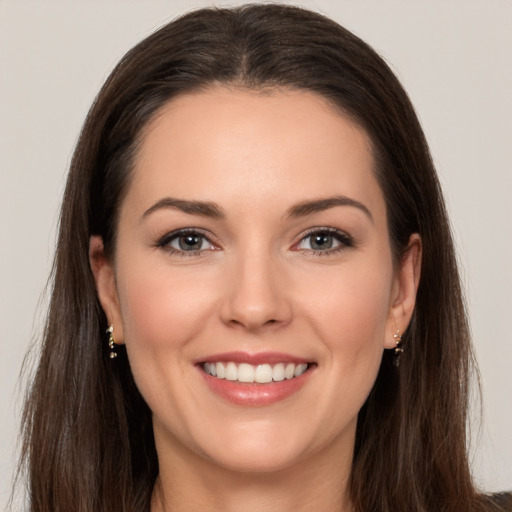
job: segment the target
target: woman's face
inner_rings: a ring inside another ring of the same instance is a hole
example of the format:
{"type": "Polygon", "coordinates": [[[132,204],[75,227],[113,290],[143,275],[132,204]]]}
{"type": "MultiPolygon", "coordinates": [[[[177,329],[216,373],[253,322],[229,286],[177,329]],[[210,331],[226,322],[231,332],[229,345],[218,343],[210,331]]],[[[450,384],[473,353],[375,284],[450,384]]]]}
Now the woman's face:
{"type": "Polygon", "coordinates": [[[363,131],[313,93],[285,90],[263,93],[217,87],[201,93],[185,95],[170,102],[145,129],[129,187],[120,212],[115,260],[112,266],[106,260],[96,273],[100,298],[113,327],[116,339],[125,343],[135,381],[153,413],[155,436],[159,458],[200,458],[241,472],[281,470],[313,457],[351,457],[358,413],[375,381],[384,348],[393,348],[395,327],[404,329],[409,318],[408,298],[414,285],[406,263],[395,272],[390,249],[384,197],[374,176],[370,141],[363,131]]]}

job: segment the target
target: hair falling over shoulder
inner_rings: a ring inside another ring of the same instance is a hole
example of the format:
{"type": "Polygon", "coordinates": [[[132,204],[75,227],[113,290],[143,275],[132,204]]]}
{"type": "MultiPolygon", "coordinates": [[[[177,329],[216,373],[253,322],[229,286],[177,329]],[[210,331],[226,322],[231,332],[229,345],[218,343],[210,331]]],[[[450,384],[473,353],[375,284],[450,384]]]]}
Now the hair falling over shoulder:
{"type": "Polygon", "coordinates": [[[399,260],[412,233],[420,233],[423,245],[423,267],[413,321],[402,337],[407,349],[397,370],[390,354],[385,353],[376,383],[359,416],[350,484],[351,498],[358,512],[420,512],[501,510],[498,504],[478,494],[472,482],[467,456],[466,425],[470,378],[474,369],[467,319],[450,229],[440,188],[423,132],[408,97],[389,67],[368,45],[330,19],[301,8],[272,4],[254,4],[231,9],[201,9],[170,22],[129,51],[112,72],[89,111],[74,153],[62,205],[57,247],[52,276],[52,292],[39,363],[25,403],[23,418],[22,474],[26,477],[30,512],[77,512],[148,511],[158,469],[150,412],[133,381],[125,350],[118,346],[118,358],[109,359],[107,321],[99,304],[88,258],[90,236],[102,235],[107,255],[114,253],[119,206],[129,181],[132,161],[143,128],[161,106],[178,95],[219,83],[253,89],[288,87],[310,91],[320,95],[366,130],[372,142],[378,180],[386,199],[394,260],[399,260]]]}

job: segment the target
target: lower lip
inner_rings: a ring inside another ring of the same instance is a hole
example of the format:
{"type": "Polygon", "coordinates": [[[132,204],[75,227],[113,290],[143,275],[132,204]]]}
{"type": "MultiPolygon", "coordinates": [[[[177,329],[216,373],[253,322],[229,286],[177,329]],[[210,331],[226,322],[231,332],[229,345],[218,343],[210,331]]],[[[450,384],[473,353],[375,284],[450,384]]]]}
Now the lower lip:
{"type": "Polygon", "coordinates": [[[214,377],[204,372],[202,368],[198,367],[206,383],[213,392],[222,398],[234,404],[239,405],[252,407],[265,406],[273,404],[283,400],[298,392],[304,385],[310,377],[313,372],[313,368],[310,368],[304,373],[298,377],[281,381],[263,384],[251,383],[242,383],[214,377]]]}

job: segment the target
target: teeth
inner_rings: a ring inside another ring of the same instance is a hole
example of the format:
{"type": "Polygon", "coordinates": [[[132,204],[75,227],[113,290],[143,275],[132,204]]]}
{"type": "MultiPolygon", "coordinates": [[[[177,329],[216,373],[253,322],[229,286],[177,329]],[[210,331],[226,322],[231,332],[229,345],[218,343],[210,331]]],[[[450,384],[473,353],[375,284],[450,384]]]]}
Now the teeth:
{"type": "Polygon", "coordinates": [[[215,377],[232,381],[238,381],[244,383],[269,383],[273,381],[277,382],[297,377],[303,374],[308,368],[308,364],[280,363],[273,365],[268,364],[252,365],[245,363],[237,364],[233,362],[226,362],[208,363],[203,363],[203,368],[206,373],[215,377]]]}
{"type": "Polygon", "coordinates": [[[290,379],[294,377],[295,367],[296,366],[292,363],[288,363],[286,366],[285,371],[285,377],[286,379],[290,379]]]}
{"type": "Polygon", "coordinates": [[[257,365],[255,372],[254,381],[258,383],[268,383],[272,382],[272,367],[268,364],[257,365]]]}
{"type": "Polygon", "coordinates": [[[294,376],[297,377],[304,373],[305,372],[307,368],[307,364],[300,364],[295,367],[294,376]]]}
{"type": "Polygon", "coordinates": [[[238,368],[238,380],[241,382],[248,382],[246,383],[254,382],[255,376],[255,372],[254,367],[248,364],[240,364],[238,368]]]}
{"type": "Polygon", "coordinates": [[[238,378],[237,372],[237,368],[236,364],[232,362],[228,362],[225,369],[225,379],[228,380],[237,380],[238,378]]]}
{"type": "Polygon", "coordinates": [[[272,371],[272,380],[275,381],[280,381],[284,380],[285,376],[285,368],[283,363],[280,363],[273,366],[272,371]]]}
{"type": "MultiPolygon", "coordinates": [[[[220,378],[225,378],[225,367],[223,363],[210,363],[211,366],[215,366],[216,370],[217,377],[220,378]]],[[[213,375],[213,372],[210,371],[210,374],[213,375]]]]}

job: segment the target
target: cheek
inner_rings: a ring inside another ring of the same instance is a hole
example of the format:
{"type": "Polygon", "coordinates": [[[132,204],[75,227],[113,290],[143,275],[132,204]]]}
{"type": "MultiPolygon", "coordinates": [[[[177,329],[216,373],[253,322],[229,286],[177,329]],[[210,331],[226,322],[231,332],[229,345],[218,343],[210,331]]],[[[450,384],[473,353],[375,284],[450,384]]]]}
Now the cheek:
{"type": "MultiPolygon", "coordinates": [[[[207,278],[197,271],[170,271],[168,264],[150,266],[131,266],[131,270],[121,267],[119,272],[118,287],[126,348],[134,377],[144,395],[144,391],[161,388],[163,383],[170,379],[179,378],[190,364],[190,341],[196,338],[208,319],[213,316],[216,302],[213,293],[215,288],[202,286],[207,278]],[[130,277],[124,281],[122,275],[130,277]],[[169,365],[173,365],[170,373],[169,365]]],[[[149,402],[151,397],[145,396],[149,402]]]]}
{"type": "MultiPolygon", "coordinates": [[[[316,292],[303,301],[303,308],[310,311],[311,319],[333,351],[345,349],[356,356],[359,351],[363,351],[369,346],[378,346],[382,349],[386,323],[390,310],[391,272],[381,266],[374,270],[370,265],[364,271],[360,272],[351,268],[346,271],[339,271],[327,272],[320,280],[316,280],[316,292]]],[[[307,297],[306,293],[302,293],[301,297],[307,297]]]]}
{"type": "Polygon", "coordinates": [[[165,345],[180,345],[194,335],[194,330],[200,328],[202,317],[210,311],[214,300],[211,287],[201,286],[204,282],[211,278],[202,271],[197,269],[171,270],[166,262],[149,265],[145,262],[139,265],[137,261],[129,260],[119,266],[118,290],[125,338],[128,345],[144,343],[147,347],[165,345]],[[126,275],[130,279],[122,279],[126,275]]]}
{"type": "Polygon", "coordinates": [[[390,261],[389,265],[364,266],[365,270],[351,267],[350,271],[335,271],[326,273],[317,284],[323,281],[325,292],[311,295],[308,300],[303,302],[303,310],[309,312],[309,324],[316,330],[315,334],[325,345],[325,363],[330,372],[330,398],[338,404],[337,410],[356,414],[362,405],[371,389],[378,373],[383,353],[385,337],[393,335],[387,331],[392,280],[392,267],[390,261]]]}
{"type": "Polygon", "coordinates": [[[184,439],[188,439],[190,409],[194,392],[191,376],[191,360],[198,354],[193,354],[194,340],[201,336],[201,332],[214,316],[217,299],[214,294],[218,287],[205,286],[205,282],[211,282],[214,277],[198,269],[171,269],[168,264],[137,265],[133,257],[129,267],[119,265],[118,288],[127,354],[133,376],[139,390],[150,408],[157,417],[165,418],[166,425],[184,439]],[[169,410],[174,412],[169,417],[169,410]]]}

